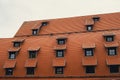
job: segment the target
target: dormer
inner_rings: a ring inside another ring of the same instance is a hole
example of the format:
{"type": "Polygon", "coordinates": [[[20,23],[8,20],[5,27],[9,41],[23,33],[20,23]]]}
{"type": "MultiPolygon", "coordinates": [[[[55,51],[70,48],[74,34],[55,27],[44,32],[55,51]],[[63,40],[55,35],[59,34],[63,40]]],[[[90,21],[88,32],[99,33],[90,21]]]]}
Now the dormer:
{"type": "Polygon", "coordinates": [[[114,38],[115,34],[113,33],[104,33],[103,36],[106,42],[110,42],[114,41],[114,38]]]}
{"type": "Polygon", "coordinates": [[[13,47],[20,47],[22,43],[23,43],[25,39],[22,39],[18,38],[20,39],[15,39],[11,42],[13,42],[13,47]]]}
{"type": "Polygon", "coordinates": [[[67,37],[63,36],[64,37],[58,37],[56,38],[57,42],[58,45],[62,45],[66,44],[67,37]]]}
{"type": "Polygon", "coordinates": [[[100,19],[100,17],[98,16],[93,16],[92,18],[94,22],[101,20],[100,19]]]}
{"type": "Polygon", "coordinates": [[[86,30],[88,31],[92,31],[93,30],[94,22],[92,19],[87,19],[85,23],[86,30]]]}
{"type": "Polygon", "coordinates": [[[48,22],[46,21],[42,22],[41,21],[41,26],[47,26],[48,24],[48,22]]]}

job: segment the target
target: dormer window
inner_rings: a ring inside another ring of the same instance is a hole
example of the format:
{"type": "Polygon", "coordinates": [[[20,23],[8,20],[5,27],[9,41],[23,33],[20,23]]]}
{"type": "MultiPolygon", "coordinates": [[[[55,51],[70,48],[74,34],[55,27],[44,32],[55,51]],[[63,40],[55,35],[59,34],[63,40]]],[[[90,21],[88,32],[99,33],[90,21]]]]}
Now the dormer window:
{"type": "Polygon", "coordinates": [[[49,23],[47,22],[43,22],[42,21],[41,26],[45,26],[49,23]]]}
{"type": "Polygon", "coordinates": [[[109,47],[108,50],[108,54],[109,56],[113,56],[117,54],[116,47],[109,47]]]}
{"type": "Polygon", "coordinates": [[[116,35],[112,34],[105,34],[103,35],[106,41],[106,42],[110,42],[114,41],[114,36],[116,35]]]}
{"type": "Polygon", "coordinates": [[[9,59],[15,59],[16,57],[17,52],[9,52],[9,59]]]}
{"type": "Polygon", "coordinates": [[[114,40],[114,36],[106,36],[106,41],[108,42],[112,42],[114,40]]]}
{"type": "Polygon", "coordinates": [[[20,42],[14,42],[13,45],[15,47],[20,47],[20,42]]]}
{"type": "Polygon", "coordinates": [[[93,29],[93,25],[86,25],[87,32],[88,31],[92,31],[93,29]]]}
{"type": "Polygon", "coordinates": [[[56,57],[64,57],[64,50],[56,50],[56,57]]]}
{"type": "Polygon", "coordinates": [[[85,49],[85,56],[93,56],[93,48],[87,48],[89,49],[85,49]]]}
{"type": "Polygon", "coordinates": [[[58,45],[62,45],[66,43],[67,38],[65,37],[58,37],[57,39],[57,43],[58,45]]]}
{"type": "Polygon", "coordinates": [[[29,58],[36,58],[37,54],[37,51],[29,51],[29,58]]]}
{"type": "Polygon", "coordinates": [[[99,21],[100,17],[96,16],[95,15],[92,19],[94,20],[92,21],[99,21]]]}
{"type": "Polygon", "coordinates": [[[38,35],[38,29],[33,29],[32,31],[32,35],[38,35]]]}

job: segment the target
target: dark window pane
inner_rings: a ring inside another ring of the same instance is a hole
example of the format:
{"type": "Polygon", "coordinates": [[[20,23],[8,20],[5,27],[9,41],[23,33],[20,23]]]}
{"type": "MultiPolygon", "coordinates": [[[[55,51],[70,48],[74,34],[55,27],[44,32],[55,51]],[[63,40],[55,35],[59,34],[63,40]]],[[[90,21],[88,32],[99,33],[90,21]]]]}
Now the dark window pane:
{"type": "Polygon", "coordinates": [[[86,73],[95,73],[95,66],[86,66],[86,73]]]}
{"type": "Polygon", "coordinates": [[[13,68],[6,68],[6,75],[13,75],[13,68]]]}
{"type": "Polygon", "coordinates": [[[64,50],[56,50],[56,57],[64,57],[64,50]]]}
{"type": "Polygon", "coordinates": [[[93,56],[93,49],[91,48],[89,49],[85,49],[85,56],[93,56]]]}
{"type": "Polygon", "coordinates": [[[63,74],[63,67],[55,67],[55,74],[63,74]]]}
{"type": "Polygon", "coordinates": [[[46,26],[48,23],[49,22],[42,22],[42,26],[46,26]]]}
{"type": "Polygon", "coordinates": [[[15,59],[16,57],[16,52],[9,52],[9,59],[15,59]]]}
{"type": "Polygon", "coordinates": [[[38,33],[38,29],[33,29],[32,33],[33,35],[37,35],[38,33]]]}
{"type": "Polygon", "coordinates": [[[65,44],[65,39],[58,39],[58,44],[65,44]]]}
{"type": "Polygon", "coordinates": [[[119,66],[117,65],[111,65],[110,68],[110,72],[113,73],[118,73],[119,71],[119,66]]]}
{"type": "Polygon", "coordinates": [[[37,52],[38,51],[29,51],[29,58],[36,58],[37,52]]]}
{"type": "Polygon", "coordinates": [[[93,25],[88,25],[86,26],[87,30],[88,31],[92,31],[93,27],[93,25]]]}
{"type": "Polygon", "coordinates": [[[109,42],[113,41],[114,39],[114,37],[112,36],[106,36],[106,41],[109,42]]]}
{"type": "Polygon", "coordinates": [[[34,68],[33,67],[29,67],[28,69],[27,67],[27,75],[34,75],[34,68]]]}
{"type": "Polygon", "coordinates": [[[108,55],[112,56],[116,55],[116,47],[112,47],[114,48],[108,48],[108,55]]]}
{"type": "Polygon", "coordinates": [[[20,47],[20,42],[14,42],[14,47],[20,47]]]}

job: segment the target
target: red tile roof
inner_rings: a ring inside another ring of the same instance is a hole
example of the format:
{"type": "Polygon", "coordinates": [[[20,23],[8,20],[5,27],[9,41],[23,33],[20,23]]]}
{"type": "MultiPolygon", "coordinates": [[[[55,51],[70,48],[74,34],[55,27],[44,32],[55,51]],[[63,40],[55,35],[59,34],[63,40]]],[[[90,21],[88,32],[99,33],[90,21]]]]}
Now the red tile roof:
{"type": "Polygon", "coordinates": [[[95,43],[90,43],[92,44],[86,43],[82,44],[82,46],[83,50],[85,48],[95,48],[95,46],[96,48],[95,43]]]}
{"type": "Polygon", "coordinates": [[[115,58],[117,57],[113,58],[107,58],[106,61],[107,65],[120,65],[120,58],[115,58]]]}
{"type": "Polygon", "coordinates": [[[87,58],[83,58],[82,61],[82,65],[85,66],[94,66],[92,65],[96,66],[97,64],[97,59],[93,57],[85,57],[87,58]]]}
{"type": "Polygon", "coordinates": [[[66,62],[64,58],[57,58],[53,60],[53,66],[55,67],[59,67],[67,65],[66,64],[66,62]]]}
{"type": "Polygon", "coordinates": [[[37,65],[37,60],[35,59],[28,59],[27,61],[26,59],[25,66],[26,67],[36,67],[37,65]]]}
{"type": "Polygon", "coordinates": [[[13,51],[12,52],[16,51],[15,52],[20,50],[20,48],[16,47],[18,48],[14,47],[16,48],[12,47],[8,49],[9,52],[13,51]]]}
{"type": "Polygon", "coordinates": [[[105,47],[118,47],[120,45],[116,42],[111,42],[109,43],[110,42],[104,44],[105,47]]]}
{"type": "Polygon", "coordinates": [[[66,49],[66,45],[58,45],[54,47],[54,50],[65,50],[66,49]]]}
{"type": "Polygon", "coordinates": [[[4,68],[14,68],[16,64],[16,60],[9,60],[7,61],[6,61],[3,67],[4,68]]]}

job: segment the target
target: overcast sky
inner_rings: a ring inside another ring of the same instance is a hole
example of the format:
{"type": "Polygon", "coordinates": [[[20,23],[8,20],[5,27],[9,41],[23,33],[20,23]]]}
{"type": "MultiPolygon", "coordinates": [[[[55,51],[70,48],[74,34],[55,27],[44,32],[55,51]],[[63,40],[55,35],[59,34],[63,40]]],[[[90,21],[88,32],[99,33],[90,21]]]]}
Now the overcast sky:
{"type": "Polygon", "coordinates": [[[36,20],[47,19],[57,18],[68,17],[81,16],[85,15],[98,14],[107,13],[120,12],[120,0],[0,0],[0,38],[4,38],[13,37],[24,21],[36,20]]]}

